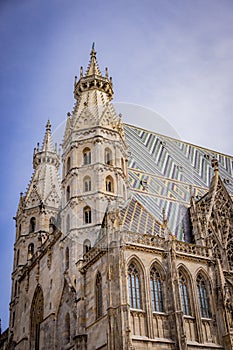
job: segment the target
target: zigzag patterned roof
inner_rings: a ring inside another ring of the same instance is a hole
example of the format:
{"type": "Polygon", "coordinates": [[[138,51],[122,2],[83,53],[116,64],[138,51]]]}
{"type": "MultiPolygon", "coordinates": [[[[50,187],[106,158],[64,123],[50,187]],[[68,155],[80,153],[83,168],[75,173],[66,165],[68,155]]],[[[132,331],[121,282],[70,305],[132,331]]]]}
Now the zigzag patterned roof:
{"type": "Polygon", "coordinates": [[[124,124],[124,130],[130,153],[129,164],[129,179],[132,191],[138,200],[162,223],[162,211],[164,207],[168,220],[168,225],[172,232],[181,240],[189,240],[190,229],[187,211],[190,201],[191,193],[198,198],[203,195],[208,191],[213,172],[210,160],[214,157],[218,159],[220,175],[230,195],[233,196],[233,157],[221,153],[197,146],[175,139],[126,124],[124,124]]]}

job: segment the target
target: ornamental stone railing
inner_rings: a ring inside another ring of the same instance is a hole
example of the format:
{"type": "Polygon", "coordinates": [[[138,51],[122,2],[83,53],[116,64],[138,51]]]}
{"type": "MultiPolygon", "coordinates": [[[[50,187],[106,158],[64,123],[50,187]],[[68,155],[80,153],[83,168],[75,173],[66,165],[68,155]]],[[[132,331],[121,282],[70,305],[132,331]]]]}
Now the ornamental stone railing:
{"type": "Polygon", "coordinates": [[[96,242],[95,246],[88,251],[88,252],[84,254],[83,259],[84,264],[86,264],[97,257],[100,254],[104,254],[105,252],[109,252],[114,248],[121,248],[127,245],[141,246],[151,248],[162,251],[168,252],[172,246],[177,254],[191,255],[197,257],[208,258],[212,258],[211,251],[208,247],[204,246],[200,246],[193,244],[185,242],[179,241],[172,237],[171,236],[167,239],[158,235],[153,235],[141,234],[133,232],[127,231],[115,231],[108,234],[106,229],[105,233],[98,242],[96,242]]]}
{"type": "Polygon", "coordinates": [[[132,232],[127,231],[129,232],[124,232],[123,237],[125,244],[130,243],[143,245],[155,248],[165,249],[165,239],[162,237],[155,235],[147,235],[139,234],[132,232]]]}
{"type": "Polygon", "coordinates": [[[181,253],[185,253],[191,255],[200,256],[209,258],[210,256],[210,251],[208,247],[204,246],[200,246],[193,244],[188,243],[179,241],[176,241],[175,244],[175,248],[176,252],[181,253]]]}

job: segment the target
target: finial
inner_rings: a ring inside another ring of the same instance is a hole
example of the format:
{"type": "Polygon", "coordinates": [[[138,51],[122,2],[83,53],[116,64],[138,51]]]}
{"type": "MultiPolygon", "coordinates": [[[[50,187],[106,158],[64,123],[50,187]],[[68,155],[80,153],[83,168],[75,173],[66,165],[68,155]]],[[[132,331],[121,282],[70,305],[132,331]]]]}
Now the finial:
{"type": "Polygon", "coordinates": [[[46,125],[46,130],[49,131],[51,131],[51,124],[49,118],[46,125]]]}
{"type": "Polygon", "coordinates": [[[95,45],[95,44],[93,41],[91,53],[90,55],[93,57],[94,56],[95,58],[96,52],[94,47],[95,45]]]}
{"type": "Polygon", "coordinates": [[[214,169],[214,173],[216,171],[218,171],[218,160],[215,158],[213,158],[211,162],[212,168],[214,169]]]}
{"type": "Polygon", "coordinates": [[[105,75],[107,79],[108,77],[108,68],[106,66],[105,71],[105,75]]]}
{"type": "Polygon", "coordinates": [[[74,82],[74,86],[76,86],[77,82],[77,76],[75,76],[74,82]]]}
{"type": "Polygon", "coordinates": [[[80,70],[80,78],[83,77],[83,67],[81,65],[80,70]]]}

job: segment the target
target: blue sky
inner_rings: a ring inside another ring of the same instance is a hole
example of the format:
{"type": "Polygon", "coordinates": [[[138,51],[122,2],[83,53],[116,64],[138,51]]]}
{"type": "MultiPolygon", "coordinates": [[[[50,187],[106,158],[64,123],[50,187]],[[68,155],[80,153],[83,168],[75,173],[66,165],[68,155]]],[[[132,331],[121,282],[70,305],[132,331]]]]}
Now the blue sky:
{"type": "Polygon", "coordinates": [[[147,117],[138,115],[134,117],[130,108],[128,116],[123,113],[123,120],[158,131],[159,125],[156,115],[162,116],[177,133],[184,140],[232,155],[233,69],[233,0],[133,0],[105,1],[91,0],[87,1],[73,0],[9,0],[0,2],[0,54],[1,156],[0,247],[0,314],[4,330],[8,323],[8,306],[10,298],[10,276],[12,267],[13,247],[15,233],[13,217],[16,212],[20,191],[25,192],[32,173],[32,159],[33,149],[38,141],[42,142],[46,122],[49,117],[54,128],[64,121],[67,112],[72,110],[74,101],[72,96],[74,76],[79,74],[79,66],[87,66],[92,42],[95,41],[98,61],[102,72],[107,65],[114,84],[115,102],[127,104],[140,105],[155,111],[155,118],[149,113],[147,117]]]}

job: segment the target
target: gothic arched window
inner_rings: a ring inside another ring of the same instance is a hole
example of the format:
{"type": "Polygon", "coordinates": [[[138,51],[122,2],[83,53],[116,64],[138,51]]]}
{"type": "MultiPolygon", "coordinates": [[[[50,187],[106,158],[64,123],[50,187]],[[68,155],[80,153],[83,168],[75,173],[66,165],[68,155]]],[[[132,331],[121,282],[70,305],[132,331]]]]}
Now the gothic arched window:
{"type": "Polygon", "coordinates": [[[65,256],[65,268],[66,270],[69,269],[69,264],[70,260],[69,253],[69,249],[70,248],[66,247],[65,256]]]}
{"type": "Polygon", "coordinates": [[[39,350],[40,348],[40,326],[43,320],[44,316],[44,301],[42,289],[39,285],[36,289],[32,302],[31,309],[31,314],[30,335],[30,349],[39,350]]]}
{"type": "Polygon", "coordinates": [[[83,254],[87,253],[91,248],[91,244],[90,240],[86,239],[83,244],[83,254]]]}
{"type": "Polygon", "coordinates": [[[83,164],[86,165],[91,164],[91,150],[89,148],[85,148],[83,151],[83,164]]]}
{"type": "Polygon", "coordinates": [[[106,191],[110,192],[114,192],[114,188],[113,181],[112,177],[110,175],[108,176],[107,176],[105,181],[106,191]]]}
{"type": "Polygon", "coordinates": [[[71,165],[71,159],[72,158],[68,157],[66,165],[66,172],[68,173],[70,169],[71,165]]]}
{"type": "Polygon", "coordinates": [[[70,186],[67,186],[66,191],[66,201],[68,202],[70,199],[70,186]]]}
{"type": "Polygon", "coordinates": [[[35,217],[32,217],[30,220],[29,233],[31,233],[35,232],[36,225],[36,221],[35,217]]]}
{"type": "Polygon", "coordinates": [[[141,301],[141,295],[140,278],[138,270],[135,264],[133,263],[132,262],[129,266],[128,271],[128,289],[129,297],[130,307],[136,309],[140,309],[142,308],[141,301]]]}
{"type": "Polygon", "coordinates": [[[83,190],[84,192],[88,192],[91,191],[91,178],[88,176],[86,176],[83,181],[83,190]]]}
{"type": "Polygon", "coordinates": [[[50,235],[52,232],[53,234],[56,228],[56,224],[55,226],[56,222],[56,221],[54,217],[51,217],[49,223],[49,231],[50,235]]]}
{"type": "Polygon", "coordinates": [[[32,243],[31,242],[28,246],[28,252],[27,259],[29,260],[33,257],[34,253],[34,244],[32,243]]]}
{"type": "Polygon", "coordinates": [[[104,161],[105,159],[105,164],[112,165],[112,153],[110,149],[108,148],[105,149],[104,159],[105,157],[104,161]]]}
{"type": "Polygon", "coordinates": [[[95,288],[96,306],[96,319],[100,318],[102,316],[103,312],[103,305],[102,288],[102,278],[100,273],[98,272],[96,277],[95,288]]]}
{"type": "Polygon", "coordinates": [[[181,301],[182,310],[185,316],[186,315],[191,315],[190,301],[189,296],[188,289],[188,285],[187,280],[181,272],[179,272],[179,285],[181,301]]]}
{"type": "Polygon", "coordinates": [[[66,218],[66,233],[68,233],[70,229],[70,215],[68,214],[66,218]]]}
{"type": "Polygon", "coordinates": [[[91,213],[91,208],[88,206],[87,206],[83,209],[84,223],[84,224],[88,224],[92,222],[91,213]]]}
{"type": "Polygon", "coordinates": [[[70,341],[70,315],[68,312],[65,317],[65,339],[67,345],[70,341]]]}
{"type": "Polygon", "coordinates": [[[209,297],[207,288],[207,284],[205,280],[202,275],[199,274],[197,277],[197,284],[198,300],[200,308],[201,316],[203,318],[211,318],[211,313],[210,308],[209,297]]]}
{"type": "Polygon", "coordinates": [[[153,311],[158,312],[162,312],[164,311],[163,298],[162,283],[160,274],[156,268],[154,267],[153,267],[150,272],[150,287],[152,303],[152,307],[153,311]]]}

